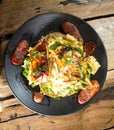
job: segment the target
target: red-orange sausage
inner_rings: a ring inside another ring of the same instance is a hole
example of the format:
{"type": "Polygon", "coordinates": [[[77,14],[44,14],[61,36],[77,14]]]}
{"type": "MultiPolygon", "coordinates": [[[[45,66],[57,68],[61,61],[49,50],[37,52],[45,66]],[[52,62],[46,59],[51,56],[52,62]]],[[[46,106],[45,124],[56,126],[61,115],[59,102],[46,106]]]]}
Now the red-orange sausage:
{"type": "Polygon", "coordinates": [[[87,56],[88,56],[93,53],[96,48],[96,44],[94,42],[90,41],[89,42],[85,42],[84,45],[84,51],[85,51],[87,56]]]}
{"type": "Polygon", "coordinates": [[[81,90],[78,95],[78,100],[79,104],[83,104],[87,102],[99,91],[100,87],[100,86],[97,80],[93,80],[90,82],[94,85],[90,86],[90,85],[85,89],[81,90]]]}
{"type": "Polygon", "coordinates": [[[83,40],[82,36],[81,36],[79,31],[77,27],[73,24],[69,22],[66,22],[66,21],[62,23],[61,26],[63,30],[66,34],[69,34],[73,36],[79,41],[83,42],[83,40]]]}
{"type": "Polygon", "coordinates": [[[13,53],[11,57],[11,63],[14,65],[18,65],[22,64],[23,61],[25,56],[26,55],[29,48],[29,44],[27,40],[24,40],[20,41],[13,53]]]}
{"type": "Polygon", "coordinates": [[[44,97],[44,95],[39,92],[35,92],[33,96],[34,101],[38,103],[41,103],[43,101],[44,97]]]}

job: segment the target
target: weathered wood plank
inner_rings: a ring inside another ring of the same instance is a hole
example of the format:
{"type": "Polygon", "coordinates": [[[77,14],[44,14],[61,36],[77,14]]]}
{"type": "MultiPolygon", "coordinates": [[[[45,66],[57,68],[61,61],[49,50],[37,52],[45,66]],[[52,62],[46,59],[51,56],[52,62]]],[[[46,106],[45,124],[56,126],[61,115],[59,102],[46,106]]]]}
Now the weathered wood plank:
{"type": "Polygon", "coordinates": [[[47,2],[44,1],[46,0],[39,1],[41,0],[33,0],[31,3],[31,0],[27,0],[27,2],[22,0],[4,0],[1,6],[0,13],[1,13],[0,18],[1,19],[0,26],[0,35],[5,35],[5,34],[13,32],[26,21],[32,17],[38,15],[42,13],[53,12],[62,12],[71,14],[82,18],[82,19],[94,17],[103,16],[107,15],[114,14],[114,2],[113,0],[109,2],[96,3],[92,4],[93,3],[87,4],[79,4],[67,2],[67,5],[61,4],[61,0],[47,0],[47,2]],[[83,12],[85,13],[82,13],[83,12]]]}
{"type": "Polygon", "coordinates": [[[113,45],[114,41],[114,17],[110,17],[108,18],[104,18],[97,20],[92,20],[88,22],[96,31],[101,38],[101,39],[103,42],[107,52],[108,60],[108,70],[113,69],[114,69],[114,63],[113,65],[114,61],[114,57],[113,59],[114,53],[114,43],[113,45]]]}
{"type": "Polygon", "coordinates": [[[0,122],[4,122],[15,119],[15,118],[19,118],[29,116],[35,115],[36,114],[22,105],[20,103],[17,99],[13,98],[14,99],[10,99],[3,102],[3,104],[1,102],[1,105],[5,105],[4,106],[3,110],[0,114],[0,122]]]}
{"type": "MultiPolygon", "coordinates": [[[[0,66],[1,68],[4,64],[4,55],[7,45],[9,41],[10,40],[5,40],[7,41],[2,41],[4,42],[0,43],[0,66]]],[[[0,70],[0,74],[1,72],[3,70],[0,70]]]]}
{"type": "Polygon", "coordinates": [[[52,117],[35,115],[21,118],[18,118],[14,120],[9,120],[8,122],[4,122],[0,124],[1,128],[3,128],[3,130],[7,130],[9,128],[9,130],[19,130],[17,129],[24,130],[43,130],[47,129],[51,130],[55,129],[54,130],[62,129],[60,130],[72,130],[77,128],[80,130],[90,129],[93,130],[102,130],[109,127],[113,127],[114,121],[114,119],[112,113],[114,113],[114,109],[111,104],[114,102],[104,101],[98,102],[100,103],[90,105],[88,108],[84,109],[77,113],[70,115],[58,117],[52,117]],[[13,127],[9,127],[10,126],[11,126],[13,127]]]}
{"type": "Polygon", "coordinates": [[[14,1],[16,0],[4,0],[6,1],[3,0],[0,6],[0,24],[1,22],[0,27],[0,31],[1,29],[0,33],[4,27],[4,30],[8,29],[7,28],[7,24],[10,17],[10,13],[14,4],[14,1]]]}

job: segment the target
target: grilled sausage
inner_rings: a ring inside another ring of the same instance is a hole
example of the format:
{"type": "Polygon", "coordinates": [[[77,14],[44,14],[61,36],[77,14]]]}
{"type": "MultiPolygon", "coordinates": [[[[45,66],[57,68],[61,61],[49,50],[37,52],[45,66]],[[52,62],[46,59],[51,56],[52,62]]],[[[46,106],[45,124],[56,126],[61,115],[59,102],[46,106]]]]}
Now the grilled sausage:
{"type": "Polygon", "coordinates": [[[87,56],[88,56],[93,53],[96,48],[96,44],[94,42],[90,41],[89,42],[85,42],[84,45],[84,51],[85,51],[87,56]]]}
{"type": "Polygon", "coordinates": [[[39,92],[35,92],[33,96],[34,101],[38,103],[41,103],[43,101],[44,97],[44,95],[39,92]]]}
{"type": "Polygon", "coordinates": [[[25,54],[26,55],[29,48],[29,44],[27,40],[23,40],[21,41],[20,41],[13,53],[11,57],[11,63],[14,65],[18,65],[22,64],[22,63],[24,59],[25,54]]]}
{"type": "Polygon", "coordinates": [[[78,100],[79,104],[83,104],[87,102],[99,91],[100,87],[100,86],[97,80],[93,80],[90,82],[94,85],[90,86],[90,85],[85,89],[81,90],[78,95],[78,100]]]}
{"type": "Polygon", "coordinates": [[[66,22],[66,21],[62,23],[61,26],[63,30],[66,34],[69,34],[73,36],[79,41],[83,43],[83,39],[82,36],[81,36],[79,31],[77,27],[73,24],[69,22],[66,22]]]}

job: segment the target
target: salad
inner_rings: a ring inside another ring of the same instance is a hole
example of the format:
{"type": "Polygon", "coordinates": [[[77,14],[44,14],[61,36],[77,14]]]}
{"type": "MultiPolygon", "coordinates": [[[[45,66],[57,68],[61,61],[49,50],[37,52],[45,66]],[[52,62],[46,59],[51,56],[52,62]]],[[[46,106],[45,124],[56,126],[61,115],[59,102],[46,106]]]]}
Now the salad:
{"type": "Polygon", "coordinates": [[[79,93],[80,90],[83,90],[92,85],[91,79],[91,75],[95,75],[98,70],[100,66],[99,62],[97,61],[95,57],[91,55],[87,55],[85,51],[84,52],[84,47],[83,42],[82,42],[78,40],[73,36],[69,34],[65,34],[58,32],[54,32],[48,34],[40,39],[37,44],[33,47],[29,47],[29,49],[22,66],[23,70],[22,72],[28,81],[28,84],[33,88],[35,87],[39,87],[40,91],[39,92],[40,94],[48,96],[55,99],[59,99],[62,97],[64,97],[79,93]]]}

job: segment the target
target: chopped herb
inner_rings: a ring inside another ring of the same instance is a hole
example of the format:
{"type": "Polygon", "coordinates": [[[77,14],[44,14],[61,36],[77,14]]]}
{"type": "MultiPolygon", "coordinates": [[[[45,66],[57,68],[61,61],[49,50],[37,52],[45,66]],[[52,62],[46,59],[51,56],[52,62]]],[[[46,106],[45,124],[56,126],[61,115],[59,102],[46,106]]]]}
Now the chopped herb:
{"type": "Polygon", "coordinates": [[[85,80],[88,84],[92,85],[90,79],[90,74],[85,76],[85,80]]]}
{"type": "Polygon", "coordinates": [[[92,68],[88,63],[88,69],[87,70],[90,75],[92,71],[92,68]]]}
{"type": "Polygon", "coordinates": [[[41,75],[41,68],[40,67],[36,67],[36,68],[33,73],[33,75],[37,75],[37,76],[41,75]]]}
{"type": "Polygon", "coordinates": [[[68,64],[72,62],[73,58],[72,56],[68,56],[70,57],[66,58],[65,62],[67,63],[65,64],[68,64]]]}
{"type": "Polygon", "coordinates": [[[44,71],[48,71],[49,70],[48,66],[44,64],[41,68],[43,72],[44,71]]]}
{"type": "Polygon", "coordinates": [[[72,46],[72,50],[74,50],[78,52],[83,56],[83,51],[79,48],[74,47],[74,49],[72,46]]]}
{"type": "Polygon", "coordinates": [[[33,59],[37,57],[38,56],[45,56],[47,54],[45,53],[47,52],[43,51],[31,50],[32,55],[31,59],[32,57],[33,59]]]}
{"type": "Polygon", "coordinates": [[[64,55],[59,55],[58,58],[61,59],[62,59],[64,55]]]}
{"type": "Polygon", "coordinates": [[[22,73],[26,78],[28,75],[28,71],[24,70],[23,69],[22,73]]]}
{"type": "Polygon", "coordinates": [[[56,39],[57,35],[55,34],[53,34],[52,37],[54,39],[56,39]]]}
{"type": "Polygon", "coordinates": [[[55,44],[51,45],[49,48],[49,49],[54,50],[58,47],[63,45],[59,42],[57,41],[56,40],[55,44]]]}
{"type": "Polygon", "coordinates": [[[82,89],[86,88],[88,86],[84,83],[82,83],[81,86],[82,89]]]}
{"type": "Polygon", "coordinates": [[[30,85],[32,86],[30,87],[34,88],[38,85],[37,84],[36,82],[30,85]]]}

